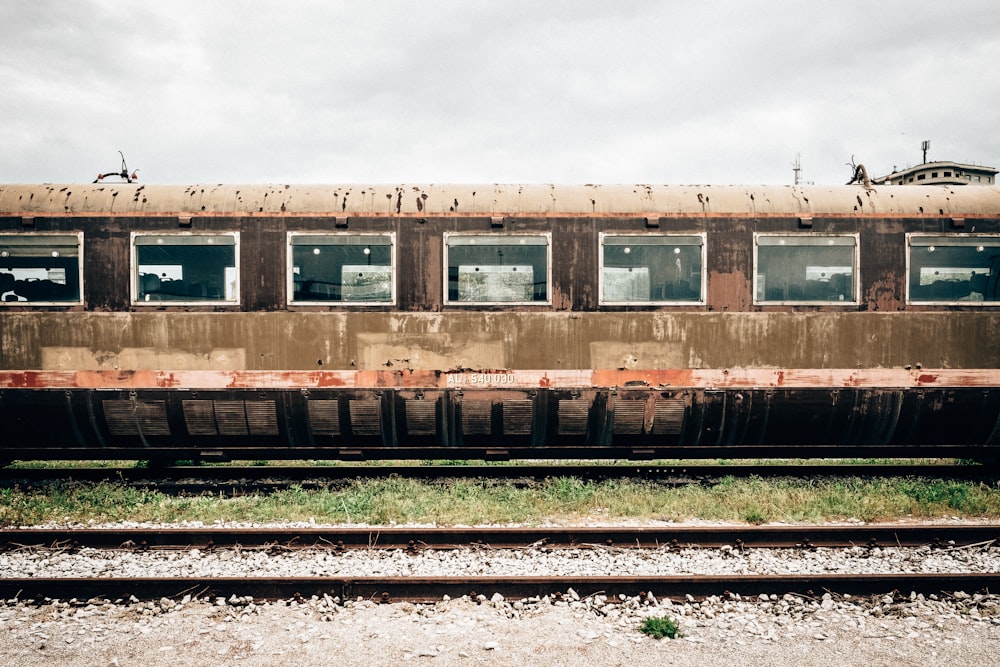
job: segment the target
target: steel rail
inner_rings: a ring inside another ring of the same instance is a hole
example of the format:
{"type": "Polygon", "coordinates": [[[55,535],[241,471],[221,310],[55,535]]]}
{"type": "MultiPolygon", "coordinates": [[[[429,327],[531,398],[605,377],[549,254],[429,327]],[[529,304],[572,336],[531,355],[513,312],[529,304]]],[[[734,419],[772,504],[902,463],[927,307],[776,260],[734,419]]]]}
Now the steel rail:
{"type": "Polygon", "coordinates": [[[771,526],[585,527],[504,528],[496,527],[430,528],[422,527],[247,528],[63,529],[0,529],[0,550],[31,547],[70,549],[86,548],[109,549],[203,549],[239,547],[276,549],[317,548],[340,550],[353,549],[449,549],[463,547],[500,548],[550,547],[554,548],[592,546],[623,548],[691,547],[710,548],[729,546],[739,548],[896,547],[934,546],[947,548],[1000,541],[1000,524],[964,524],[960,525],[872,525],[858,526],[800,525],[771,526]]]}
{"type": "Polygon", "coordinates": [[[580,598],[598,594],[610,596],[651,594],[658,598],[704,597],[729,593],[750,596],[763,594],[819,596],[826,592],[856,595],[969,592],[1000,590],[1000,573],[853,575],[852,574],[693,576],[489,577],[354,577],[268,578],[0,578],[0,598],[41,601],[48,599],[88,601],[96,598],[114,601],[178,598],[187,595],[199,598],[229,598],[233,596],[270,600],[302,598],[327,595],[345,600],[363,599],[381,602],[410,601],[428,602],[468,595],[477,600],[480,594],[489,598],[498,593],[509,599],[570,595],[571,588],[580,598]]]}
{"type": "Polygon", "coordinates": [[[934,464],[834,464],[706,465],[639,464],[617,465],[608,464],[572,465],[472,465],[308,466],[170,466],[155,468],[0,468],[0,486],[15,484],[60,481],[91,482],[108,481],[149,484],[165,489],[178,488],[197,490],[199,484],[224,482],[227,486],[241,488],[281,487],[308,482],[307,486],[323,487],[332,482],[395,477],[414,479],[435,479],[446,478],[527,480],[566,477],[594,480],[633,478],[680,484],[712,482],[728,477],[786,477],[805,478],[828,477],[915,477],[957,479],[984,479],[1000,477],[1000,471],[989,466],[934,464]]]}
{"type": "Polygon", "coordinates": [[[249,446],[216,448],[205,450],[182,446],[165,446],[97,448],[63,443],[53,443],[43,447],[16,446],[2,450],[4,464],[14,461],[66,461],[117,460],[167,462],[202,458],[207,461],[319,461],[336,460],[356,462],[373,461],[431,461],[440,459],[496,462],[519,461],[585,461],[592,460],[645,462],[668,460],[742,460],[765,459],[783,460],[810,459],[913,459],[917,458],[966,459],[989,462],[995,467],[998,454],[989,447],[966,445],[940,445],[916,447],[912,445],[856,445],[842,444],[820,445],[659,445],[651,447],[544,444],[528,446],[482,445],[465,446],[405,445],[389,447],[359,443],[353,446],[333,447],[303,446],[249,446]]]}

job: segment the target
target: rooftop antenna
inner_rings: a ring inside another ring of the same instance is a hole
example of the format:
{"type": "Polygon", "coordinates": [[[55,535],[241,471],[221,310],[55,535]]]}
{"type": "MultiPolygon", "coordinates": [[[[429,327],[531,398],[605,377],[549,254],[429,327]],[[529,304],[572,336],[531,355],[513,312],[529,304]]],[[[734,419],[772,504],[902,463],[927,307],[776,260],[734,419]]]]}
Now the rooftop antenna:
{"type": "Polygon", "coordinates": [[[925,140],[921,142],[921,147],[923,154],[923,163],[927,163],[927,152],[930,146],[930,140],[925,140]]]}
{"type": "Polygon", "coordinates": [[[794,185],[798,185],[800,184],[801,160],[801,153],[796,153],[795,160],[792,165],[794,174],[794,185]]]}
{"type": "Polygon", "coordinates": [[[132,183],[134,180],[138,180],[138,169],[134,170],[131,175],[129,174],[124,156],[122,152],[118,151],[121,157],[121,170],[118,172],[114,172],[100,173],[93,182],[94,183],[102,182],[105,177],[113,176],[117,176],[123,179],[128,183],[132,183]]]}

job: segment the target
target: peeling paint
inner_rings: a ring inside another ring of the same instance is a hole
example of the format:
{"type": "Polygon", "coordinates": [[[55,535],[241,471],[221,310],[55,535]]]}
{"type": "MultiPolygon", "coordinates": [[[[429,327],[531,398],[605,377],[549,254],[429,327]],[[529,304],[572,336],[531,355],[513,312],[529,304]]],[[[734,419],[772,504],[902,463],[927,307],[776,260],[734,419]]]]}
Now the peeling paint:
{"type": "Polygon", "coordinates": [[[965,312],[888,312],[630,313],[627,318],[617,313],[490,312],[410,313],[183,313],[167,319],[156,313],[107,313],[5,312],[0,337],[4,369],[186,369],[309,370],[339,370],[380,369],[388,359],[408,359],[413,368],[428,370],[455,368],[512,368],[615,369],[629,364],[637,368],[886,368],[922,365],[972,369],[1000,368],[1000,346],[980,342],[1000,340],[1000,314],[987,311],[965,312]]]}
{"type": "Polygon", "coordinates": [[[41,368],[47,370],[108,370],[161,369],[184,370],[233,370],[246,368],[246,354],[244,349],[214,349],[206,353],[193,353],[188,351],[153,348],[124,348],[119,351],[95,351],[89,348],[79,347],[42,347],[41,352],[41,368]]]}
{"type": "Polygon", "coordinates": [[[731,273],[723,273],[713,270],[709,272],[708,285],[708,300],[716,309],[724,311],[734,311],[738,312],[747,310],[751,304],[752,292],[752,283],[746,275],[739,271],[731,273]]]}

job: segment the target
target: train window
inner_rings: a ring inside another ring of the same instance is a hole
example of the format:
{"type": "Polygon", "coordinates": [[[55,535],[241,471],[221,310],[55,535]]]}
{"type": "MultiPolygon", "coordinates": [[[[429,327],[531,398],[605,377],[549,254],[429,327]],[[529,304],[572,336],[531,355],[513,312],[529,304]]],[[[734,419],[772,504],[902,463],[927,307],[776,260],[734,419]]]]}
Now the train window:
{"type": "Polygon", "coordinates": [[[704,235],[612,235],[601,233],[600,238],[600,303],[610,305],[692,303],[704,303],[704,279],[703,275],[705,244],[704,235]]]}
{"type": "Polygon", "coordinates": [[[341,302],[353,304],[393,304],[395,299],[393,275],[394,257],[394,234],[369,235],[351,234],[314,234],[289,232],[289,304],[328,304],[332,302],[341,302]]]}
{"type": "Polygon", "coordinates": [[[550,258],[550,238],[548,234],[530,235],[478,235],[445,233],[446,297],[446,303],[506,304],[521,303],[541,304],[550,302],[549,276],[550,258]]]}
{"type": "Polygon", "coordinates": [[[824,303],[857,304],[857,257],[858,239],[856,235],[781,235],[755,234],[754,303],[780,303],[801,304],[824,303]]]}
{"type": "Polygon", "coordinates": [[[29,234],[0,234],[0,305],[23,305],[27,303],[41,305],[72,305],[82,303],[82,264],[80,259],[82,252],[82,233],[62,234],[33,233],[29,234]]]}
{"type": "Polygon", "coordinates": [[[913,234],[907,236],[907,301],[913,303],[978,303],[995,304],[1000,302],[1000,235],[931,235],[913,234]]]}
{"type": "Polygon", "coordinates": [[[238,259],[238,232],[222,234],[200,234],[192,233],[132,234],[133,265],[133,303],[140,304],[168,301],[173,305],[225,303],[234,304],[239,301],[238,259]]]}

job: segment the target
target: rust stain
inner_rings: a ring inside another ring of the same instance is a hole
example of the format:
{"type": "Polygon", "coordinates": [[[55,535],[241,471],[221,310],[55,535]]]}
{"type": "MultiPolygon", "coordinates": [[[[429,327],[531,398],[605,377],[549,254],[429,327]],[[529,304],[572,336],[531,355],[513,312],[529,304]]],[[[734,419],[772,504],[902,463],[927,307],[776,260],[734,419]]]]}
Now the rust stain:
{"type": "Polygon", "coordinates": [[[691,369],[673,369],[665,370],[596,370],[591,373],[591,385],[598,387],[620,387],[641,383],[646,385],[667,386],[690,386],[695,372],[691,369]]]}
{"type": "Polygon", "coordinates": [[[315,372],[316,382],[316,387],[341,387],[346,386],[346,383],[341,376],[341,373],[325,372],[315,372]]]}
{"type": "Polygon", "coordinates": [[[1000,369],[933,369],[916,372],[900,368],[834,369],[606,369],[590,371],[578,370],[503,370],[442,373],[420,370],[302,371],[165,371],[149,370],[127,371],[0,371],[0,388],[22,389],[99,388],[214,389],[291,389],[321,387],[337,387],[419,389],[449,388],[477,390],[548,388],[657,388],[833,388],[846,387],[870,388],[947,387],[1000,387],[1000,369]]]}
{"type": "Polygon", "coordinates": [[[904,304],[903,300],[899,298],[900,288],[900,280],[892,273],[886,275],[884,279],[877,280],[871,283],[864,300],[868,305],[869,309],[874,311],[893,312],[901,310],[904,304]]]}
{"type": "Polygon", "coordinates": [[[751,281],[740,271],[729,273],[721,273],[717,271],[710,271],[708,281],[708,303],[714,310],[747,311],[752,302],[751,294],[752,288],[751,281]]]}
{"type": "Polygon", "coordinates": [[[80,371],[75,374],[76,386],[96,388],[139,387],[156,387],[163,386],[163,373],[159,371],[141,370],[120,370],[118,371],[80,371]]]}
{"type": "Polygon", "coordinates": [[[35,375],[24,373],[13,372],[3,373],[3,377],[0,380],[0,387],[7,388],[35,388],[39,385],[34,384],[35,375]]]}

